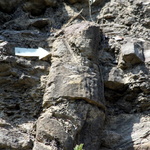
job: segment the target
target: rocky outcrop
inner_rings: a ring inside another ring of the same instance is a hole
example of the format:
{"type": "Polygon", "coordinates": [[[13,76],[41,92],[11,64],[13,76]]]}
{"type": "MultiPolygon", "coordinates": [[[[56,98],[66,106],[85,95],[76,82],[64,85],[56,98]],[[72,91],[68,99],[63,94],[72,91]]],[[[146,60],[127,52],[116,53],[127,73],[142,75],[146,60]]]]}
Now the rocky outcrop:
{"type": "Polygon", "coordinates": [[[87,22],[77,24],[67,27],[64,31],[64,36],[59,37],[54,41],[52,53],[52,58],[51,56],[52,62],[48,82],[48,86],[46,91],[44,97],[43,105],[45,106],[49,105],[59,98],[64,97],[71,99],[83,99],[104,109],[104,102],[103,85],[101,79],[100,71],[98,63],[98,58],[94,57],[98,55],[98,50],[101,36],[100,32],[99,27],[93,24],[87,22]]]}
{"type": "Polygon", "coordinates": [[[8,1],[0,0],[0,14],[1,18],[0,23],[0,150],[72,150],[78,144],[84,143],[84,150],[126,150],[130,149],[137,150],[146,150],[150,148],[149,124],[150,96],[150,60],[149,11],[150,4],[148,0],[114,0],[106,1],[100,0],[92,1],[88,4],[89,1],[71,0],[62,1],[48,0],[34,0],[28,1],[16,0],[8,1]],[[15,47],[28,48],[35,48],[42,47],[51,54],[41,60],[36,57],[23,57],[15,55],[15,47]]]}
{"type": "Polygon", "coordinates": [[[41,43],[43,37],[39,36],[35,40],[36,35],[35,32],[31,32],[23,31],[24,32],[10,30],[10,31],[6,30],[1,30],[0,51],[0,94],[0,149],[7,150],[17,149],[16,150],[23,149],[32,149],[35,133],[35,122],[40,113],[42,109],[42,100],[44,92],[46,79],[48,72],[50,64],[48,62],[40,61],[36,58],[24,58],[15,56],[14,48],[18,46],[23,46],[28,47],[29,42],[32,47],[36,42],[41,43]],[[30,33],[30,38],[27,37],[30,33]],[[30,39],[33,35],[32,40],[30,39]],[[26,36],[26,41],[25,38],[25,34],[26,36]]]}
{"type": "MultiPolygon", "coordinates": [[[[104,94],[100,71],[98,64],[98,59],[94,56],[98,56],[98,51],[99,43],[101,39],[101,34],[98,26],[94,24],[87,22],[83,22],[85,23],[76,24],[68,27],[64,29],[64,33],[55,40],[53,44],[51,62],[51,66],[46,89],[44,96],[43,102],[43,106],[46,110],[44,114],[38,119],[37,126],[37,134],[36,138],[38,142],[42,143],[48,146],[49,144],[49,149],[53,149],[54,147],[51,143],[55,143],[56,148],[66,150],[73,149],[75,143],[84,143],[84,147],[88,150],[93,149],[98,149],[100,145],[99,140],[100,135],[101,137],[101,129],[103,125],[105,117],[104,94]],[[89,139],[93,139],[94,142],[91,146],[89,143],[89,139]],[[97,126],[94,131],[93,132],[93,126],[97,126]],[[89,128],[90,125],[92,128],[89,128]]],[[[34,149],[37,150],[36,146],[34,149]]]]}
{"type": "Polygon", "coordinates": [[[55,0],[43,0],[45,1],[41,0],[29,0],[31,1],[27,0],[28,1],[24,3],[23,8],[25,11],[29,12],[33,15],[39,15],[44,12],[47,7],[55,7],[57,5],[57,1],[55,0]]]}

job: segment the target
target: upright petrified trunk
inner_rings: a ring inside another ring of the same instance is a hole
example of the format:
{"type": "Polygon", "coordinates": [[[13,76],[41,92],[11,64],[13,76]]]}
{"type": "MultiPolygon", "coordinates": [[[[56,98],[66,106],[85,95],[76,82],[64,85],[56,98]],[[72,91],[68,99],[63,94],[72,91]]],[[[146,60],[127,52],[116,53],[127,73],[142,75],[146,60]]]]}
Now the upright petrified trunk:
{"type": "Polygon", "coordinates": [[[44,149],[56,149],[71,150],[75,144],[84,143],[85,149],[88,150],[98,150],[100,146],[100,141],[101,131],[105,117],[104,94],[103,87],[102,78],[98,64],[98,52],[100,49],[101,34],[100,30],[98,26],[92,23],[86,22],[76,24],[68,27],[62,30],[62,34],[54,41],[52,52],[51,65],[47,86],[43,101],[44,112],[38,120],[37,125],[36,144],[35,142],[34,150],[36,150],[39,145],[44,149]]]}

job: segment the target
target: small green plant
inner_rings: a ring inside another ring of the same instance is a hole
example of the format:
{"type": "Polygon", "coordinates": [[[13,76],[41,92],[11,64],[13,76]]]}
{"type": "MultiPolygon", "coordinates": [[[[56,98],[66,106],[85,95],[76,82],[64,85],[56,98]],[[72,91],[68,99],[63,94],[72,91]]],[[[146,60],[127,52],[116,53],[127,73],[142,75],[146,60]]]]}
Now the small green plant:
{"type": "Polygon", "coordinates": [[[75,150],[83,150],[83,145],[85,144],[79,144],[81,145],[76,145],[74,149],[75,150]]]}

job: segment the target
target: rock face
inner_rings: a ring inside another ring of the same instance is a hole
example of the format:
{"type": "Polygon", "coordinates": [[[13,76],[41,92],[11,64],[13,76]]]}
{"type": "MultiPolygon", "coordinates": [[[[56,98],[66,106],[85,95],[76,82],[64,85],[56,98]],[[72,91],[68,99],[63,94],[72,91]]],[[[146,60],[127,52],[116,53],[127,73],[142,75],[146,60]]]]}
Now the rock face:
{"type": "Polygon", "coordinates": [[[4,0],[0,0],[0,14],[1,18],[0,23],[0,150],[73,150],[75,146],[84,143],[84,150],[150,150],[150,144],[149,126],[150,122],[150,55],[150,23],[149,25],[150,4],[149,0],[112,0],[108,1],[100,0],[90,1],[91,7],[88,6],[88,0],[67,0],[63,1],[49,0],[14,0],[8,1],[4,0]],[[30,48],[35,48],[42,47],[51,54],[41,60],[35,57],[23,57],[15,55],[15,47],[30,48]]]}
{"type": "Polygon", "coordinates": [[[56,0],[29,0],[31,1],[27,0],[26,4],[25,2],[23,7],[25,11],[29,12],[33,15],[39,15],[45,11],[46,7],[55,7],[57,3],[56,0]]]}
{"type": "MultiPolygon", "coordinates": [[[[100,147],[99,138],[101,135],[101,129],[103,125],[105,117],[104,110],[105,112],[104,100],[103,85],[101,81],[101,76],[99,71],[98,62],[96,57],[93,57],[98,55],[98,49],[101,38],[99,27],[94,24],[88,22],[84,22],[67,27],[64,31],[64,35],[59,37],[54,41],[53,45],[52,56],[51,58],[52,62],[48,79],[46,90],[44,95],[43,104],[43,108],[48,108],[41,118],[38,119],[37,126],[37,135],[36,137],[37,141],[49,146],[50,149],[54,149],[52,143],[54,142],[56,147],[66,150],[73,149],[75,139],[80,143],[84,143],[86,150],[94,149],[98,149],[100,147]],[[88,144],[90,143],[89,138],[95,141],[92,145],[88,144]],[[94,105],[94,106],[87,104],[89,103],[94,105]],[[94,125],[96,127],[93,131],[94,125]],[[88,118],[85,116],[89,116],[88,118]]],[[[34,150],[39,149],[35,147],[34,150]]]]}
{"type": "Polygon", "coordinates": [[[119,61],[120,65],[121,65],[121,63],[124,63],[127,67],[129,63],[129,65],[134,65],[140,63],[144,61],[144,57],[143,48],[141,43],[135,43],[137,42],[131,43],[129,42],[123,45],[122,46],[121,50],[121,54],[120,58],[121,57],[119,61]]]}
{"type": "Polygon", "coordinates": [[[13,0],[9,1],[1,0],[0,3],[0,9],[5,12],[10,13],[13,11],[14,11],[14,8],[15,10],[17,6],[21,0],[13,0]]]}
{"type": "Polygon", "coordinates": [[[93,24],[89,24],[88,22],[84,22],[67,27],[64,31],[64,36],[59,38],[54,41],[52,55],[51,59],[52,61],[48,82],[48,86],[45,93],[44,97],[43,106],[51,105],[56,100],[62,97],[67,97],[65,98],[80,100],[78,99],[83,99],[104,109],[104,102],[103,85],[101,79],[100,70],[98,64],[98,58],[94,57],[98,55],[98,51],[99,45],[101,38],[99,27],[93,24]]]}
{"type": "Polygon", "coordinates": [[[85,143],[85,148],[89,150],[92,149],[99,149],[101,143],[100,141],[101,133],[101,129],[103,125],[105,117],[105,116],[104,112],[100,110],[97,107],[90,105],[84,101],[83,100],[73,101],[66,99],[60,99],[61,103],[55,106],[52,106],[47,109],[38,120],[37,125],[36,140],[36,144],[33,149],[35,150],[39,149],[37,145],[41,145],[41,146],[43,150],[46,145],[47,149],[62,149],[66,150],[69,149],[73,149],[75,143],[73,142],[80,143],[85,143]],[[89,139],[93,139],[93,143],[92,145],[90,144],[91,140],[89,139]]]}

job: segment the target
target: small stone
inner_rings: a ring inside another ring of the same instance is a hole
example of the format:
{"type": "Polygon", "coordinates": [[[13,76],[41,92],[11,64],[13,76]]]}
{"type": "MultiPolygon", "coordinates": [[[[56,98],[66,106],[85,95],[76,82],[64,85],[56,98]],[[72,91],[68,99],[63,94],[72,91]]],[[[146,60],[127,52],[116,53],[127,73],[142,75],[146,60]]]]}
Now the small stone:
{"type": "Polygon", "coordinates": [[[57,0],[45,0],[46,5],[49,6],[53,7],[57,5],[57,0]]]}
{"type": "Polygon", "coordinates": [[[116,41],[120,41],[124,40],[124,37],[119,36],[116,36],[112,38],[116,40],[116,41]]]}
{"type": "Polygon", "coordinates": [[[29,22],[30,25],[40,29],[44,27],[49,24],[50,20],[47,18],[39,18],[37,19],[30,19],[29,22]]]}
{"type": "Polygon", "coordinates": [[[119,65],[120,63],[121,65],[122,61],[126,61],[124,62],[130,65],[132,65],[140,63],[144,61],[143,48],[141,44],[141,42],[127,42],[126,44],[122,45],[121,49],[121,53],[119,61],[119,65]]]}

